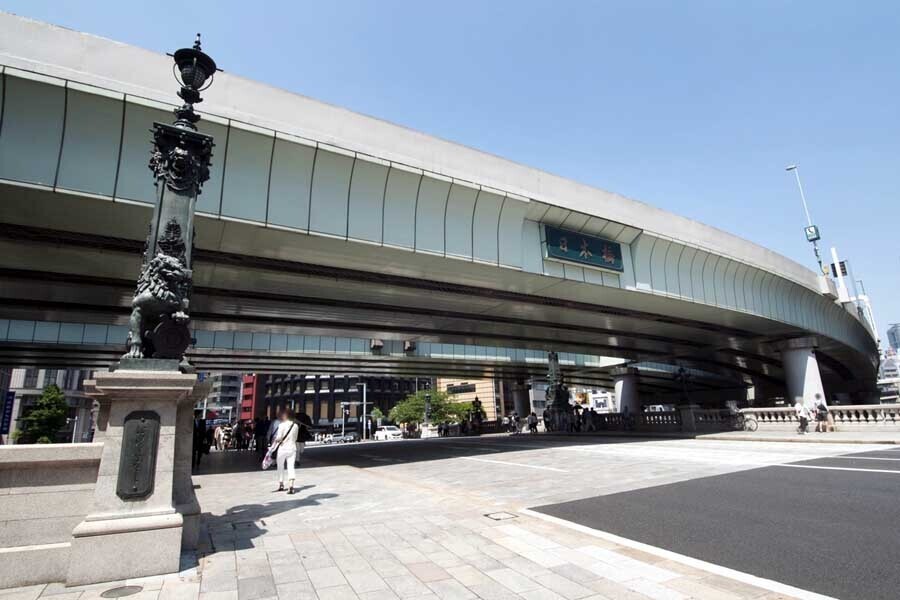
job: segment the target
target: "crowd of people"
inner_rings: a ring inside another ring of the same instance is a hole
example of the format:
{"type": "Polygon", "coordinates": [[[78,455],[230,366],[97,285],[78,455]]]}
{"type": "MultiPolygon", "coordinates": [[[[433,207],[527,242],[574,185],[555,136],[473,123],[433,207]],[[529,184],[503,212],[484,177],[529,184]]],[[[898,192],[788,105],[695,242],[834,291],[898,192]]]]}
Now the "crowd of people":
{"type": "Polygon", "coordinates": [[[301,437],[312,439],[312,421],[304,411],[296,415],[289,408],[280,413],[276,419],[262,418],[228,421],[210,424],[206,419],[198,418],[194,422],[193,463],[195,467],[199,466],[202,456],[209,453],[212,448],[218,451],[252,451],[262,455],[279,440],[278,431],[285,415],[289,415],[289,420],[298,422],[298,433],[302,433],[301,437]]]}
{"type": "MultiPolygon", "coordinates": [[[[545,431],[571,433],[600,431],[601,416],[594,408],[576,404],[570,414],[561,413],[554,416],[547,407],[542,414],[545,431]]],[[[623,415],[623,421],[626,425],[630,422],[626,406],[626,411],[623,415]]]]}

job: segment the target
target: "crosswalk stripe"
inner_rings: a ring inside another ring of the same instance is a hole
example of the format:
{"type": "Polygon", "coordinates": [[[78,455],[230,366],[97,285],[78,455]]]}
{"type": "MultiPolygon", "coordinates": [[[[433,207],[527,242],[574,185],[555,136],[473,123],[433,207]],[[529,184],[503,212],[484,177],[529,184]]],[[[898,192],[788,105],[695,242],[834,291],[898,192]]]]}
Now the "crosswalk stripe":
{"type": "Polygon", "coordinates": [[[771,466],[780,467],[828,470],[849,471],[875,473],[881,473],[900,474],[900,470],[872,469],[867,469],[843,467],[834,467],[826,466],[808,465],[792,464],[777,464],[771,466]]]}

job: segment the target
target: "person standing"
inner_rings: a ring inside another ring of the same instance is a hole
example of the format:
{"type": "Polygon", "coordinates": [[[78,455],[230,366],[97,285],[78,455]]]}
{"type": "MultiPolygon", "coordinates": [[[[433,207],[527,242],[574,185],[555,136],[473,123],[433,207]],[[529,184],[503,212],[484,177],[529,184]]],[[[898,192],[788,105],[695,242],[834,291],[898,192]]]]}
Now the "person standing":
{"type": "Polygon", "coordinates": [[[244,440],[244,426],[242,421],[238,420],[235,425],[233,432],[234,438],[234,443],[235,449],[239,450],[243,450],[244,448],[243,444],[244,440]]]}
{"type": "Polygon", "coordinates": [[[824,399],[817,392],[815,396],[816,400],[815,412],[816,424],[816,432],[827,432],[829,423],[828,422],[829,411],[824,399]]]}
{"type": "Polygon", "coordinates": [[[272,445],[280,422],[280,418],[281,412],[278,412],[275,417],[270,421],[266,436],[267,440],[267,445],[272,445]]]}
{"type": "Polygon", "coordinates": [[[224,437],[224,431],[222,425],[217,425],[214,433],[215,447],[217,451],[225,450],[224,449],[223,441],[224,437]]]}
{"type": "Polygon", "coordinates": [[[305,449],[305,443],[314,439],[311,432],[312,428],[312,421],[308,414],[304,411],[301,411],[297,416],[298,425],[299,429],[297,441],[297,450],[295,462],[295,466],[299,466],[301,456],[305,449]]]}
{"type": "Polygon", "coordinates": [[[274,444],[277,444],[276,461],[279,484],[278,491],[284,491],[285,474],[288,480],[288,494],[294,494],[295,470],[295,460],[297,452],[297,443],[299,432],[299,426],[294,420],[294,412],[290,409],[285,409],[281,414],[281,419],[275,434],[274,444]]]}
{"type": "Polygon", "coordinates": [[[192,445],[192,465],[194,469],[199,468],[200,462],[203,455],[209,453],[209,445],[207,444],[206,425],[206,419],[195,418],[194,423],[192,445]]]}
{"type": "Polygon", "coordinates": [[[798,398],[794,405],[794,409],[799,422],[798,431],[799,434],[806,434],[808,431],[808,425],[810,417],[810,411],[804,402],[802,398],[798,398]]]}
{"type": "Polygon", "coordinates": [[[268,423],[262,419],[258,417],[254,421],[254,427],[253,431],[254,435],[254,447],[257,453],[261,453],[265,451],[266,447],[266,435],[268,427],[268,423]]]}
{"type": "Polygon", "coordinates": [[[536,434],[537,432],[538,419],[535,412],[531,412],[527,418],[527,422],[529,430],[531,434],[536,434]]]}

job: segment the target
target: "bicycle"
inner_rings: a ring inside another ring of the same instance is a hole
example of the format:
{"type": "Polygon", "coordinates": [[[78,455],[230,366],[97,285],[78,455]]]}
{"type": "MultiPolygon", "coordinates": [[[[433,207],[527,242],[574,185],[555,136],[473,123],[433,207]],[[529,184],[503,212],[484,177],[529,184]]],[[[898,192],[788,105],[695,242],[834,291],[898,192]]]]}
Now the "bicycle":
{"type": "Polygon", "coordinates": [[[758,422],[755,416],[751,415],[746,415],[743,413],[739,412],[734,414],[732,421],[733,430],[755,432],[758,428],[758,422]]]}

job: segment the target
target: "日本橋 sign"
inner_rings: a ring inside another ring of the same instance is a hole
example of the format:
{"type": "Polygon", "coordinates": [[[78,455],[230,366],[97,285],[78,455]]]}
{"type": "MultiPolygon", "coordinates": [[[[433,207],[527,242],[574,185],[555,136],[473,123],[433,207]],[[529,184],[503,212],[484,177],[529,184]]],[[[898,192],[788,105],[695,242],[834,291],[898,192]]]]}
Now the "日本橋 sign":
{"type": "Polygon", "coordinates": [[[544,224],[546,241],[546,254],[547,258],[555,259],[578,263],[594,267],[619,271],[623,271],[621,244],[598,237],[559,228],[544,224]]]}

